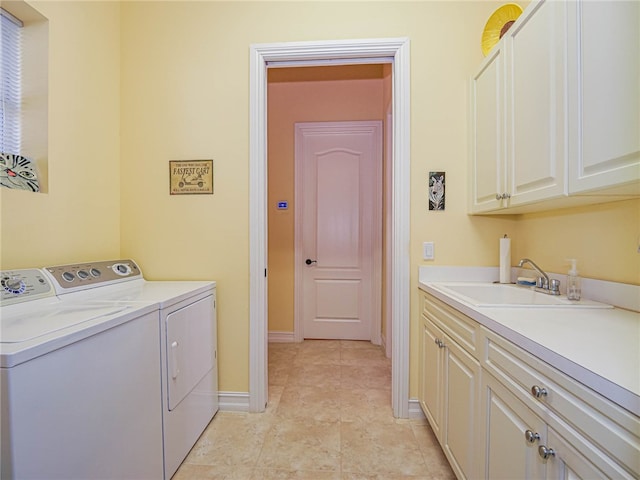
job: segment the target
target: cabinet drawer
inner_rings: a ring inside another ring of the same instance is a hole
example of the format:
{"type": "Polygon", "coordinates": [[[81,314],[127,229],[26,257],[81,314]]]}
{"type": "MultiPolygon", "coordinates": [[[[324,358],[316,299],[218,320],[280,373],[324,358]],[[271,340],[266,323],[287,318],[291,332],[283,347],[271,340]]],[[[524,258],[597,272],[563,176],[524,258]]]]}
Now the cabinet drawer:
{"type": "Polygon", "coordinates": [[[422,315],[428,318],[445,333],[461,346],[475,358],[480,359],[479,349],[480,344],[479,337],[479,324],[458,311],[454,309],[432,296],[422,292],[421,297],[421,309],[422,315]]]}
{"type": "Polygon", "coordinates": [[[630,472],[636,475],[640,472],[640,418],[613,403],[494,333],[482,327],[481,333],[484,353],[481,364],[539,415],[552,425],[556,424],[561,429],[568,424],[626,467],[630,472]],[[538,398],[531,391],[535,387],[539,388],[541,392],[538,398]]]}
{"type": "Polygon", "coordinates": [[[598,479],[605,478],[631,480],[637,479],[637,472],[629,472],[599,448],[571,428],[559,428],[557,424],[555,428],[549,426],[544,445],[553,450],[554,454],[547,462],[547,480],[576,478],[585,479],[598,479]]]}

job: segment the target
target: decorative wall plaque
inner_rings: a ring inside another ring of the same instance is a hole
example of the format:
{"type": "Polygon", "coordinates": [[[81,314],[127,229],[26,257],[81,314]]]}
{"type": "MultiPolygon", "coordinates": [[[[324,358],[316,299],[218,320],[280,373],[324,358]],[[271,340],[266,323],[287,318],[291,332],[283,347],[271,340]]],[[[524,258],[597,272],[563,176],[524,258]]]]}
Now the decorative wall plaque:
{"type": "Polygon", "coordinates": [[[37,193],[40,189],[35,163],[30,159],[20,155],[0,152],[0,186],[12,189],[20,189],[37,193]]]}
{"type": "Polygon", "coordinates": [[[198,194],[213,194],[213,160],[178,160],[174,161],[169,161],[170,171],[170,194],[175,195],[198,194]]]}
{"type": "Polygon", "coordinates": [[[445,172],[429,172],[429,210],[445,210],[445,172]]]}

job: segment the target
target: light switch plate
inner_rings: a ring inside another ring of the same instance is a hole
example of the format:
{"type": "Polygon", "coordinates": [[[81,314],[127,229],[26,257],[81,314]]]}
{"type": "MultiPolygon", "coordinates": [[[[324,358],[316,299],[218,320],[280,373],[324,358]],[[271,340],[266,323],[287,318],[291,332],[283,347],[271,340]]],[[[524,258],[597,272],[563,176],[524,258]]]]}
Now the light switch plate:
{"type": "Polygon", "coordinates": [[[434,258],[434,242],[430,241],[432,242],[424,242],[423,245],[423,259],[426,260],[433,260],[434,258]]]}

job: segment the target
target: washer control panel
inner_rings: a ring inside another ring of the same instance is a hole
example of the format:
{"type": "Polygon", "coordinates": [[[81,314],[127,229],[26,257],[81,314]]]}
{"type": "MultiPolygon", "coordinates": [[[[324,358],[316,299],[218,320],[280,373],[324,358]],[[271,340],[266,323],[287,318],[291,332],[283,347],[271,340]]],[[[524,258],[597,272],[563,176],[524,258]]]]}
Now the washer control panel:
{"type": "Polygon", "coordinates": [[[40,269],[21,269],[19,270],[9,270],[0,272],[0,304],[5,305],[31,300],[54,295],[54,290],[50,282],[40,269]]]}
{"type": "Polygon", "coordinates": [[[58,294],[63,293],[112,284],[135,279],[143,278],[140,270],[136,263],[130,259],[103,261],[47,267],[44,270],[51,278],[58,294]]]}

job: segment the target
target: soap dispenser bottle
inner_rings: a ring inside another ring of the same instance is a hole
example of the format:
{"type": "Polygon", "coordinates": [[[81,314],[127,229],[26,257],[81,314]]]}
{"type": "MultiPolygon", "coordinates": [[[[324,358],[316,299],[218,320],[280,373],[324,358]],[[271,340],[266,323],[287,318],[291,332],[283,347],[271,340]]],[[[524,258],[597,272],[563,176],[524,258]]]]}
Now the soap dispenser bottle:
{"type": "Polygon", "coordinates": [[[568,300],[580,300],[581,296],[581,280],[579,276],[576,267],[577,259],[568,259],[571,265],[570,269],[567,276],[567,288],[566,292],[568,300]]]}

